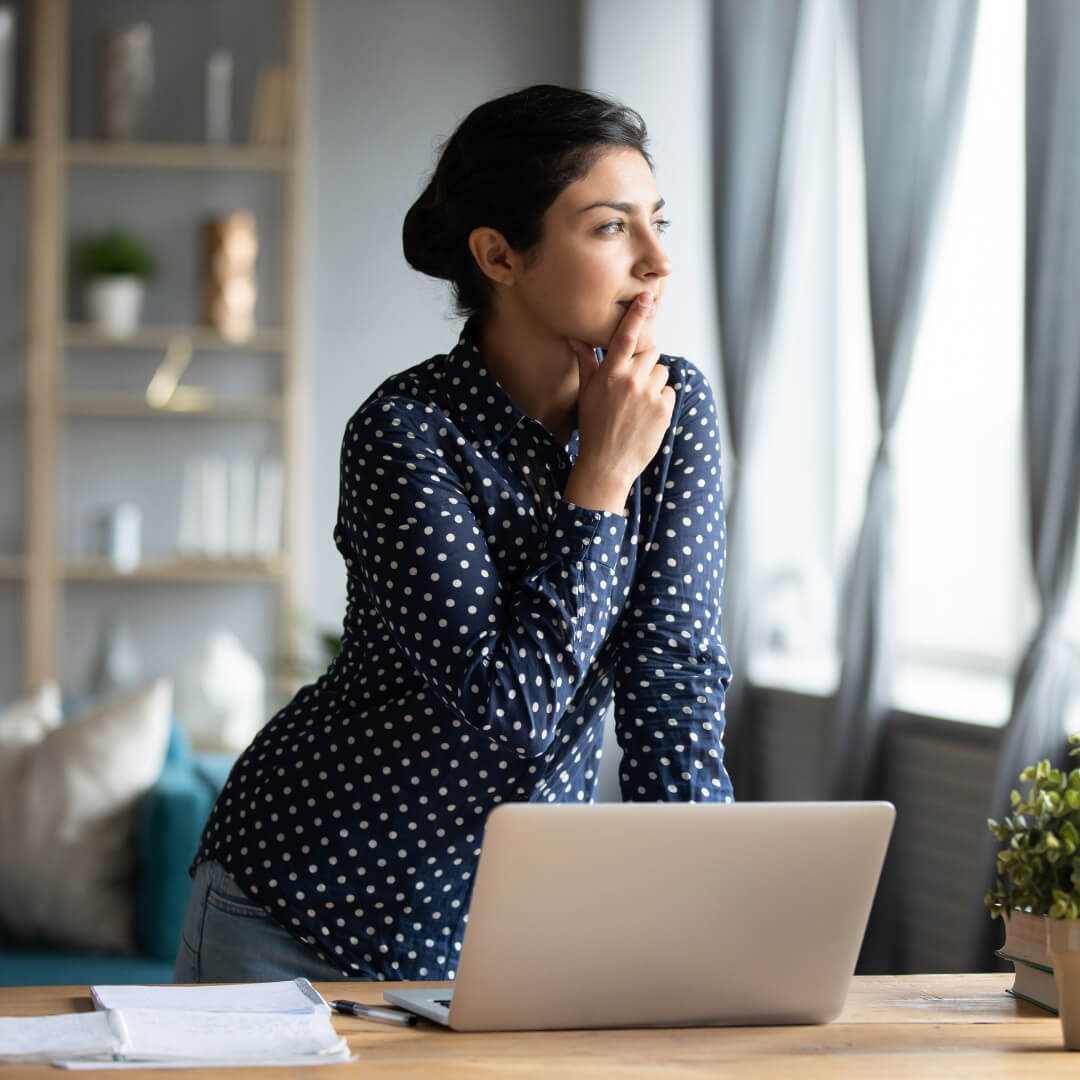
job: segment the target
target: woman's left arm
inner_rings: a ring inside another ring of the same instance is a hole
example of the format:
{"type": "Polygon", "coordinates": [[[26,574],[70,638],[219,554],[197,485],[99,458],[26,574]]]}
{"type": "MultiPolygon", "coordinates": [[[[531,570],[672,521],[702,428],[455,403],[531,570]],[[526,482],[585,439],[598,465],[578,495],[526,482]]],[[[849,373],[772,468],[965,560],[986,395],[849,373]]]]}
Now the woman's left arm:
{"type": "Polygon", "coordinates": [[[671,426],[652,465],[642,474],[640,492],[643,504],[654,501],[655,511],[645,510],[641,519],[651,522],[627,604],[616,629],[618,652],[615,682],[615,730],[622,753],[620,781],[624,801],[731,801],[731,785],[723,764],[724,699],[731,672],[721,638],[721,597],[725,552],[724,510],[716,404],[708,381],[687,361],[673,360],[671,380],[679,394],[671,426]]]}

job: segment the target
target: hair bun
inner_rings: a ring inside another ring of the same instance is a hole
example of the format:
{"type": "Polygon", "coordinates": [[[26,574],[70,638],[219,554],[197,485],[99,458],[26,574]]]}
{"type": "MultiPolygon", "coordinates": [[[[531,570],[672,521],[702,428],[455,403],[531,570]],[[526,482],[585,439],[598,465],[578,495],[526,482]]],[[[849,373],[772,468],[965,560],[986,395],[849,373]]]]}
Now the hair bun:
{"type": "Polygon", "coordinates": [[[434,178],[405,215],[402,232],[402,242],[404,255],[410,266],[423,273],[439,279],[453,280],[455,273],[455,247],[450,232],[446,209],[437,195],[434,178]]]}

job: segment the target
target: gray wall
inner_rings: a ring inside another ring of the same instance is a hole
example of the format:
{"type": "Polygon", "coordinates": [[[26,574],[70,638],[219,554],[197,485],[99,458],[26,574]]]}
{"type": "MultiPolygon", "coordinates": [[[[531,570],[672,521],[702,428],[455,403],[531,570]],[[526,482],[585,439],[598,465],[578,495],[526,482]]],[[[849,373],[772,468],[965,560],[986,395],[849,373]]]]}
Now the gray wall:
{"type": "Polygon", "coordinates": [[[314,93],[317,116],[310,201],[307,310],[313,377],[308,520],[311,612],[321,624],[340,625],[345,595],[344,567],[331,541],[336,514],[340,439],[349,416],[384,378],[454,344],[458,327],[445,287],[410,270],[401,254],[401,220],[434,165],[437,147],[469,110],[487,98],[540,80],[576,85],[579,67],[577,0],[462,0],[446,3],[418,0],[319,0],[314,93]]]}

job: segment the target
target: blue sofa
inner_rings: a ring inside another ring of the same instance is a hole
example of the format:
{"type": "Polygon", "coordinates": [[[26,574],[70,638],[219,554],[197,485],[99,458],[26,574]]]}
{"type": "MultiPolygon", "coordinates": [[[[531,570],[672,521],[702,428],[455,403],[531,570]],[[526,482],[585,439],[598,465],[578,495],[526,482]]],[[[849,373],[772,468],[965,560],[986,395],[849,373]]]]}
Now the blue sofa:
{"type": "Polygon", "coordinates": [[[113,954],[67,949],[45,944],[31,945],[0,940],[0,986],[62,985],[88,985],[100,983],[170,983],[191,884],[188,869],[213,802],[224,783],[235,758],[222,754],[195,754],[182,730],[174,724],[165,762],[159,778],[140,803],[136,833],[136,953],[113,954]]]}

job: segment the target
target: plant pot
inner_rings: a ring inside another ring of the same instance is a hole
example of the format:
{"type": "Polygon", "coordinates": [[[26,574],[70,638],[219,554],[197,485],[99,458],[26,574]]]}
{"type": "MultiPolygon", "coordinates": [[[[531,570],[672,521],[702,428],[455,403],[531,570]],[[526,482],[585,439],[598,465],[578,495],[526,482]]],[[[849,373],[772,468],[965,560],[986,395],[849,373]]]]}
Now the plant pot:
{"type": "Polygon", "coordinates": [[[1080,919],[1064,919],[1046,918],[1047,947],[1051,959],[1058,996],[1058,1009],[1062,1025],[1065,1048],[1069,1050],[1080,1050],[1080,919]]]}
{"type": "Polygon", "coordinates": [[[131,275],[113,275],[94,278],[86,284],[86,305],[91,322],[99,332],[108,337],[125,338],[135,334],[139,326],[143,300],[144,284],[141,278],[131,275]]]}

